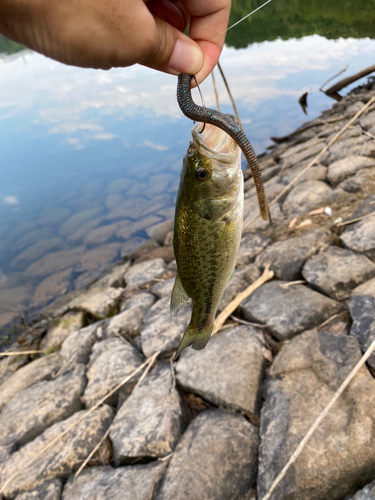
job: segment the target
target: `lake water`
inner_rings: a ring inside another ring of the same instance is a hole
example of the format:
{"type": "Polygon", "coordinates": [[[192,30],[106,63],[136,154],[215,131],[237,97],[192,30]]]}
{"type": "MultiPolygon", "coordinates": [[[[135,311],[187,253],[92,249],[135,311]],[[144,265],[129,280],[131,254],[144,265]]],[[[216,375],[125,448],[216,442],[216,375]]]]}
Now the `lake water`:
{"type": "MultiPolygon", "coordinates": [[[[147,238],[146,229],[156,223],[173,217],[173,210],[183,155],[189,144],[192,123],[180,113],[175,97],[176,77],[161,74],[140,66],[102,71],[68,67],[28,50],[9,55],[3,54],[0,61],[0,330],[6,331],[8,323],[26,309],[35,311],[63,292],[82,287],[100,268],[119,259],[133,244],[147,238]]],[[[246,132],[257,153],[261,153],[271,144],[270,137],[288,134],[305,120],[314,118],[334,102],[319,91],[319,87],[329,78],[349,65],[345,77],[375,63],[375,2],[321,2],[309,7],[301,1],[275,1],[228,33],[228,46],[224,48],[221,61],[246,132]],[[297,101],[304,92],[308,92],[308,117],[304,115],[297,101]]],[[[231,22],[235,21],[258,5],[256,1],[234,1],[231,22]]],[[[230,102],[218,72],[215,72],[222,112],[232,112],[230,102]]],[[[209,77],[201,87],[206,105],[215,106],[212,81],[209,77]]]]}

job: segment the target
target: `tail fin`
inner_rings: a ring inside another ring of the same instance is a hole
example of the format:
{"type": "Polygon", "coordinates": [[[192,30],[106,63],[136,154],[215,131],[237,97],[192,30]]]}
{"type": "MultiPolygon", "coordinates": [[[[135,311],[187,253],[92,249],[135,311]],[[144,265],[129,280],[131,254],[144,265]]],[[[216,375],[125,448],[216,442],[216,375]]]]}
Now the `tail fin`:
{"type": "Polygon", "coordinates": [[[213,328],[214,324],[213,323],[199,329],[190,325],[189,324],[182,338],[179,346],[176,352],[174,359],[176,361],[180,355],[183,350],[187,347],[191,345],[193,349],[198,350],[203,349],[206,345],[211,335],[213,328]]]}

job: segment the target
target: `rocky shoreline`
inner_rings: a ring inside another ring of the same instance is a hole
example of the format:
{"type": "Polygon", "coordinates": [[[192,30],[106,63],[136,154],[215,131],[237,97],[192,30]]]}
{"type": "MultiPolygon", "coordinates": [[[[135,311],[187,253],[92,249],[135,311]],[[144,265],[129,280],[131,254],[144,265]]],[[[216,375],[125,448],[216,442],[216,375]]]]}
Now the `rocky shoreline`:
{"type": "MultiPolygon", "coordinates": [[[[245,226],[234,278],[222,298],[221,310],[240,292],[256,280],[268,265],[275,276],[247,298],[203,351],[185,350],[177,362],[170,361],[190,316],[190,304],[176,318],[169,315],[169,300],[176,270],[172,247],[172,221],[154,225],[147,241],[83,291],[72,292],[48,307],[39,321],[7,349],[11,352],[41,350],[43,354],[18,355],[0,358],[0,490],[5,500],[100,500],[104,498],[138,500],[261,500],[318,415],[375,337],[375,218],[370,214],[375,211],[375,108],[373,104],[271,208],[276,240],[267,224],[258,219],[250,224],[258,210],[255,191],[249,172],[245,172],[245,226]],[[89,456],[88,464],[76,474],[89,456]]],[[[271,500],[375,500],[375,358],[373,354],[340,398],[274,492],[271,500]]],[[[268,200],[274,199],[308,165],[342,127],[375,95],[375,85],[357,89],[319,118],[301,128],[260,158],[268,200]]]]}

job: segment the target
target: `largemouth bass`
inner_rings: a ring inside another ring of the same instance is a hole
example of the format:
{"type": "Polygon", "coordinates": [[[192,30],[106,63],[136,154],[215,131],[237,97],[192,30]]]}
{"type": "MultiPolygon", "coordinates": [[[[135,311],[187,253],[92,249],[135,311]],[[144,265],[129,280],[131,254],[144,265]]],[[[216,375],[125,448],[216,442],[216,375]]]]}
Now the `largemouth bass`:
{"type": "Polygon", "coordinates": [[[238,248],[240,243],[243,219],[243,175],[241,170],[240,149],[234,140],[225,132],[215,126],[206,124],[203,133],[198,133],[203,124],[199,123],[192,128],[192,140],[184,158],[176,206],[174,236],[174,248],[177,264],[177,274],[171,298],[171,311],[175,316],[190,297],[193,303],[191,320],[184,334],[175,356],[175,360],[184,348],[190,345],[196,350],[203,349],[209,340],[214,325],[215,315],[225,288],[233,275],[238,248]]]}

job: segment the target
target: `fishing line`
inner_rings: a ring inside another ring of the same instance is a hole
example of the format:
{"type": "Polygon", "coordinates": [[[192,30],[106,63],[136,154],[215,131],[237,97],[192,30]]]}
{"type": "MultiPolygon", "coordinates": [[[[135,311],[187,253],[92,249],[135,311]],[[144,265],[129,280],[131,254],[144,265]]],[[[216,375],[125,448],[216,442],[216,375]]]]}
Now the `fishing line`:
{"type": "Polygon", "coordinates": [[[238,21],[222,32],[220,33],[212,39],[208,41],[211,42],[234,27],[236,26],[244,20],[249,17],[256,12],[272,1],[273,0],[267,0],[267,1],[257,8],[248,14],[238,21]]]}

